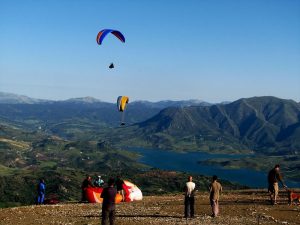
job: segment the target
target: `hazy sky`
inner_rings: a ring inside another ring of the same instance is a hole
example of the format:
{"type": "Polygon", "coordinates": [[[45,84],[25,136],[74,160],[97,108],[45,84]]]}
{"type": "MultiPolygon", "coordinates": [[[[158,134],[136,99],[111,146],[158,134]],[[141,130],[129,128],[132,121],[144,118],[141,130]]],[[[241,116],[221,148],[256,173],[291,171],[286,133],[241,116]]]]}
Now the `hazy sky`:
{"type": "Polygon", "coordinates": [[[243,97],[270,95],[300,101],[300,0],[294,0],[84,0],[0,0],[0,91],[22,94],[37,98],[56,99],[65,99],[75,97],[91,96],[107,101],[115,101],[118,95],[127,95],[133,100],[141,99],[154,101],[165,99],[198,99],[214,102],[237,99],[243,97]],[[122,43],[112,35],[105,39],[102,46],[98,46],[95,39],[98,32],[106,27],[119,30],[125,35],[126,43],[122,43]],[[107,68],[111,62],[115,62],[115,69],[111,70],[107,68]]]}

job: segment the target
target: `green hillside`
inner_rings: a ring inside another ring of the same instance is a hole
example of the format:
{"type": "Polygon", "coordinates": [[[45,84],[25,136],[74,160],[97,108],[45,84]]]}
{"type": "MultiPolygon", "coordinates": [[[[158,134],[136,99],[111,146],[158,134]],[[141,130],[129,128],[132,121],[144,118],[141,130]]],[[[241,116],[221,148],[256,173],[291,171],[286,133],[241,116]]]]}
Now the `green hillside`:
{"type": "MultiPolygon", "coordinates": [[[[56,136],[50,136],[41,132],[31,132],[18,128],[5,125],[1,125],[0,136],[0,207],[4,207],[27,204],[33,204],[36,196],[36,186],[39,178],[44,178],[47,186],[47,198],[57,198],[61,201],[79,201],[81,197],[81,183],[87,173],[93,176],[102,175],[105,181],[110,177],[115,177],[119,175],[132,181],[142,188],[144,194],[162,194],[176,192],[180,191],[185,180],[186,180],[187,174],[176,172],[163,171],[149,168],[144,165],[137,163],[138,155],[121,149],[114,148],[104,140],[92,141],[82,140],[72,141],[68,141],[56,136]]],[[[194,177],[198,180],[198,185],[202,190],[206,189],[210,178],[198,175],[194,177]]],[[[225,187],[232,189],[241,188],[241,186],[224,181],[225,187]]]]}
{"type": "MultiPolygon", "coordinates": [[[[225,159],[209,160],[204,163],[223,166],[229,168],[248,168],[266,171],[273,163],[281,163],[287,170],[286,177],[295,180],[299,180],[300,161],[299,157],[300,143],[300,104],[293,101],[269,97],[257,97],[246,99],[241,99],[232,103],[206,106],[170,107],[163,110],[149,119],[139,123],[122,127],[113,127],[101,115],[112,118],[109,111],[94,106],[99,102],[86,104],[79,103],[39,104],[28,104],[0,105],[0,201],[2,206],[8,206],[12,204],[28,204],[34,202],[35,191],[37,179],[43,176],[46,180],[48,193],[56,196],[63,201],[80,199],[80,184],[87,173],[93,175],[101,174],[106,178],[120,174],[128,179],[133,179],[136,184],[142,188],[145,194],[177,192],[186,178],[186,174],[175,172],[162,171],[148,168],[144,165],[137,163],[138,155],[123,150],[126,146],[153,147],[183,151],[197,150],[213,153],[254,153],[255,157],[232,160],[225,159]]],[[[204,190],[208,183],[208,178],[203,176],[197,176],[198,184],[204,190]]],[[[138,118],[133,113],[132,108],[128,108],[128,114],[134,119],[138,118]]],[[[228,188],[234,188],[239,187],[223,181],[228,188]]],[[[134,112],[144,117],[143,110],[134,112]]]]}
{"type": "Polygon", "coordinates": [[[299,104],[291,100],[285,100],[272,97],[253,97],[255,98],[241,99],[229,104],[198,107],[167,108],[152,118],[136,125],[117,131],[115,135],[119,141],[128,145],[142,145],[169,149],[214,151],[233,152],[237,151],[242,152],[253,151],[258,153],[271,154],[298,154],[300,147],[299,125],[300,123],[300,108],[299,104]]]}

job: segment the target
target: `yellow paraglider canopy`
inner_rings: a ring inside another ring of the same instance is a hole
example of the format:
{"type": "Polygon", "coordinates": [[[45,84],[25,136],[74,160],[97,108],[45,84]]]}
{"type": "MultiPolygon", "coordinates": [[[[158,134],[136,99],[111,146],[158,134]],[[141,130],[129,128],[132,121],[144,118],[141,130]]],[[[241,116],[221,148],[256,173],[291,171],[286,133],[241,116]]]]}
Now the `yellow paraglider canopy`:
{"type": "Polygon", "coordinates": [[[129,98],[126,96],[119,96],[117,100],[117,106],[119,111],[122,112],[125,110],[126,106],[129,101],[129,98]]]}

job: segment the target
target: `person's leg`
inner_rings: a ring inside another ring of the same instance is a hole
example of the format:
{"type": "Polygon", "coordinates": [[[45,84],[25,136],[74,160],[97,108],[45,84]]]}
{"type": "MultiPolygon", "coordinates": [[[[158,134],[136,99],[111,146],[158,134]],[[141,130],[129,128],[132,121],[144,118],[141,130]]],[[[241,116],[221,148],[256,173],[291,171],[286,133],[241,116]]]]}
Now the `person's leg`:
{"type": "Polygon", "coordinates": [[[83,190],[82,188],[82,196],[81,201],[83,201],[81,202],[86,201],[85,192],[84,188],[83,190]]]}
{"type": "Polygon", "coordinates": [[[219,212],[219,201],[217,200],[215,200],[215,216],[218,216],[219,212]]]}
{"type": "Polygon", "coordinates": [[[39,203],[43,204],[44,202],[45,194],[41,194],[41,201],[40,199],[41,202],[39,203]]]}
{"type": "Polygon", "coordinates": [[[274,185],[273,184],[269,184],[268,190],[270,198],[271,205],[272,204],[274,204],[274,194],[275,196],[274,185]]]}
{"type": "Polygon", "coordinates": [[[115,209],[114,209],[110,211],[109,217],[110,225],[114,225],[115,217],[115,209]]]}
{"type": "Polygon", "coordinates": [[[190,215],[193,219],[194,215],[194,205],[195,201],[194,197],[190,197],[190,215]]]}
{"type": "Polygon", "coordinates": [[[270,201],[272,205],[273,203],[274,200],[273,199],[273,193],[270,189],[269,191],[270,201]]]}
{"type": "Polygon", "coordinates": [[[188,196],[187,198],[186,196],[184,202],[185,208],[184,213],[184,217],[187,218],[189,217],[190,209],[190,205],[188,196]]]}
{"type": "Polygon", "coordinates": [[[41,195],[39,194],[38,193],[37,204],[40,204],[41,200],[41,195]]]}
{"type": "Polygon", "coordinates": [[[109,216],[109,211],[106,209],[102,209],[102,220],[101,225],[107,225],[107,221],[109,216]]]}
{"type": "Polygon", "coordinates": [[[215,200],[211,199],[210,201],[212,212],[212,217],[215,217],[216,216],[215,211],[215,200]]]}
{"type": "Polygon", "coordinates": [[[274,183],[274,204],[277,204],[277,200],[279,191],[278,183],[274,183]]]}

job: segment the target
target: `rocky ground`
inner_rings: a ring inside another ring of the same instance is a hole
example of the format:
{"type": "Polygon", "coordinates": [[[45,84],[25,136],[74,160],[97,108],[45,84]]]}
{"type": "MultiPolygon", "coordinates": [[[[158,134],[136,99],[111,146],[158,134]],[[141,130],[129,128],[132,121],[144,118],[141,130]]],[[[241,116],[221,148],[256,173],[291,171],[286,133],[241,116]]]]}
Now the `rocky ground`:
{"type": "MultiPolygon", "coordinates": [[[[152,224],[174,225],[177,224],[217,224],[228,225],[261,224],[300,224],[300,206],[296,205],[288,206],[286,194],[282,191],[279,204],[275,206],[271,206],[267,200],[266,191],[258,190],[249,190],[245,191],[240,191],[224,193],[221,197],[221,215],[215,219],[209,216],[211,213],[208,198],[208,193],[198,193],[196,199],[196,218],[187,220],[182,217],[183,207],[183,195],[153,196],[146,196],[142,202],[122,203],[117,205],[117,212],[116,225],[131,225],[135,224],[139,225],[152,224]]],[[[67,204],[16,207],[12,208],[0,209],[0,224],[6,225],[49,224],[89,225],[100,224],[100,219],[101,204],[96,204],[65,203],[67,204]]]]}

